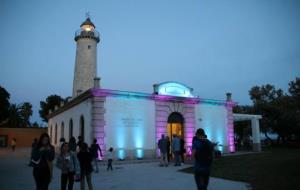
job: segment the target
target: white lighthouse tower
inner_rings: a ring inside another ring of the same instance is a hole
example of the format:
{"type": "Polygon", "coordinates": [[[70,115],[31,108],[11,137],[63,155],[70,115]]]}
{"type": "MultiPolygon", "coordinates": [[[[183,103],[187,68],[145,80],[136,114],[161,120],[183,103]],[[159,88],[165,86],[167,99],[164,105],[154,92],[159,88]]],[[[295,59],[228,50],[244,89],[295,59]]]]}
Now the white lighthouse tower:
{"type": "Polygon", "coordinates": [[[75,68],[73,84],[73,98],[77,96],[81,93],[95,86],[94,81],[99,81],[99,78],[96,78],[97,74],[97,44],[100,40],[99,33],[95,30],[95,26],[92,22],[89,16],[87,16],[87,19],[80,25],[80,29],[76,32],[75,36],[75,40],[77,44],[76,53],[75,68]]]}

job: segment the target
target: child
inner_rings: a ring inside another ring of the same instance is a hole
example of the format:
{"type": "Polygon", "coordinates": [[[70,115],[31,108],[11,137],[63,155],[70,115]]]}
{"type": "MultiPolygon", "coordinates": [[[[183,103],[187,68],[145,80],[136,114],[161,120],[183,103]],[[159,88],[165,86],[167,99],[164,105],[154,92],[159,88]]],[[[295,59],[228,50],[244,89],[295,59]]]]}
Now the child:
{"type": "Polygon", "coordinates": [[[13,138],[11,144],[12,150],[14,153],[16,146],[16,138],[13,138]]]}
{"type": "Polygon", "coordinates": [[[106,154],[108,161],[107,170],[107,172],[110,168],[112,172],[113,169],[112,167],[113,155],[113,149],[114,148],[110,147],[108,152],[107,155],[106,154]]]}

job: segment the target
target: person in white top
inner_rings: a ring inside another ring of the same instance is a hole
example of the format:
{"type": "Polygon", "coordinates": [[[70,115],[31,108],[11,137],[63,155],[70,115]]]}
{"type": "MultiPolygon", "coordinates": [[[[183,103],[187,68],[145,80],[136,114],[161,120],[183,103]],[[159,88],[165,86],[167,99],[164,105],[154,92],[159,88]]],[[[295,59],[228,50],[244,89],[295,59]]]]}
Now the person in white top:
{"type": "Polygon", "coordinates": [[[110,169],[112,171],[113,169],[112,165],[113,157],[113,149],[114,148],[110,147],[108,152],[107,152],[106,156],[108,160],[107,171],[110,169]]]}

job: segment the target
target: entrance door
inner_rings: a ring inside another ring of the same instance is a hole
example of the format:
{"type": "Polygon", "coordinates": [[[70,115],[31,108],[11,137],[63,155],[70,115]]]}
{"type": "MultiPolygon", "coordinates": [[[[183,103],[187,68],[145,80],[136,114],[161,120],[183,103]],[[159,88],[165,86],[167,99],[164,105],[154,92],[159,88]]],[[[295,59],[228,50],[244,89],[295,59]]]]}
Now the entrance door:
{"type": "Polygon", "coordinates": [[[184,133],[183,126],[184,120],[183,116],[179,113],[177,112],[172,112],[168,118],[168,122],[167,129],[168,136],[172,142],[173,136],[174,135],[176,135],[183,138],[184,137],[184,133]]]}
{"type": "Polygon", "coordinates": [[[181,123],[168,123],[167,128],[167,132],[168,136],[172,142],[173,136],[174,135],[176,135],[180,137],[180,138],[183,137],[183,124],[181,123]]]}

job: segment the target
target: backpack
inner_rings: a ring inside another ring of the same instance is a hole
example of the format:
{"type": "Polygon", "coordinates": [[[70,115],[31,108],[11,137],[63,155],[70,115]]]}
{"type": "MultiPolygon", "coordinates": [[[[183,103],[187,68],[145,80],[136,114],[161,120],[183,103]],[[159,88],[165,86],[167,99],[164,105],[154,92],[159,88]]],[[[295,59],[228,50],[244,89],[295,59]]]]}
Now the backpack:
{"type": "Polygon", "coordinates": [[[213,158],[213,148],[212,144],[209,140],[205,139],[203,140],[199,140],[197,141],[201,141],[197,143],[201,143],[201,146],[196,149],[195,158],[196,162],[204,166],[210,166],[212,164],[213,158]]]}

